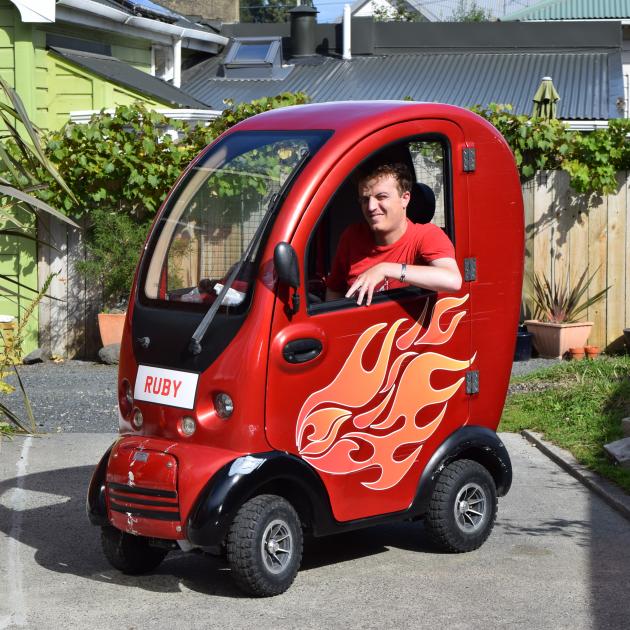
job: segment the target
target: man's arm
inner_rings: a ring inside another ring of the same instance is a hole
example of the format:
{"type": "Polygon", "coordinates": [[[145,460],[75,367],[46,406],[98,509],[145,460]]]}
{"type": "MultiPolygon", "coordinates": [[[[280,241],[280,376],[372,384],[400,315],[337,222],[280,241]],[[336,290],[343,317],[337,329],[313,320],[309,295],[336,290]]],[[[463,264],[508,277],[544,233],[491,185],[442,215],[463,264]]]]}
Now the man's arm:
{"type": "MultiPolygon", "coordinates": [[[[452,258],[440,258],[432,261],[427,265],[406,265],[404,281],[410,285],[435,291],[446,291],[450,292],[457,291],[461,288],[462,280],[456,261],[452,258]]],[[[367,305],[371,304],[373,294],[376,287],[388,278],[399,280],[402,272],[402,264],[385,262],[378,264],[359,275],[344,297],[350,297],[357,292],[357,304],[361,305],[365,296],[367,305]]]]}

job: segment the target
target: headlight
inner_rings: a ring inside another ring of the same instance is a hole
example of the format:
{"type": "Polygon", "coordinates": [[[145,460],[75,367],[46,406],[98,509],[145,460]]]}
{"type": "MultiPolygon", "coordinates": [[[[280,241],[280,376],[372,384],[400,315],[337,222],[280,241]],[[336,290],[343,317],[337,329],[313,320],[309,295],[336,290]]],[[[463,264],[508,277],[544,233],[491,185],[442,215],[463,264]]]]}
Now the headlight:
{"type": "Polygon", "coordinates": [[[196,429],[196,423],[193,417],[188,416],[184,416],[182,419],[180,424],[182,433],[186,436],[192,436],[196,429]]]}
{"type": "Polygon", "coordinates": [[[143,416],[140,410],[137,408],[133,410],[133,414],[131,419],[131,423],[134,428],[138,430],[142,428],[143,424],[143,416]]]}

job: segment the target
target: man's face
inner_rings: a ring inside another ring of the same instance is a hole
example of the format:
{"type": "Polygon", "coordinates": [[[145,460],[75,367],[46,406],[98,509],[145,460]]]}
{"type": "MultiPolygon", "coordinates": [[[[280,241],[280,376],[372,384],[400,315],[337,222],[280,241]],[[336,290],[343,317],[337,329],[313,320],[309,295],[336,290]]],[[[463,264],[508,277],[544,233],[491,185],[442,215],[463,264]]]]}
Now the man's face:
{"type": "Polygon", "coordinates": [[[391,175],[386,175],[376,178],[363,180],[359,184],[359,196],[362,212],[371,230],[382,235],[392,234],[404,228],[406,221],[406,209],[410,196],[409,192],[400,193],[396,179],[391,175]]]}

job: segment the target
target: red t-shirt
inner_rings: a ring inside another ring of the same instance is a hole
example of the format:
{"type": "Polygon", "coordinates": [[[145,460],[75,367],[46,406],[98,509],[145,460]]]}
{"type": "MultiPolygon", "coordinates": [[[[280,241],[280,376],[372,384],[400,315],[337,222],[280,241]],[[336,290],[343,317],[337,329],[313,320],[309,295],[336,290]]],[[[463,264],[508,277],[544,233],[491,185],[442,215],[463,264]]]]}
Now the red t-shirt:
{"type": "MultiPolygon", "coordinates": [[[[360,274],[380,262],[405,263],[415,265],[425,265],[438,258],[455,258],[453,244],[443,230],[434,224],[415,224],[408,219],[406,232],[399,240],[390,245],[379,246],[375,244],[373,234],[366,223],[359,223],[349,226],[341,236],[333,264],[332,270],[327,280],[327,287],[334,292],[345,293],[360,274]]],[[[408,286],[397,279],[385,279],[385,281],[375,289],[381,291],[408,286]]]]}

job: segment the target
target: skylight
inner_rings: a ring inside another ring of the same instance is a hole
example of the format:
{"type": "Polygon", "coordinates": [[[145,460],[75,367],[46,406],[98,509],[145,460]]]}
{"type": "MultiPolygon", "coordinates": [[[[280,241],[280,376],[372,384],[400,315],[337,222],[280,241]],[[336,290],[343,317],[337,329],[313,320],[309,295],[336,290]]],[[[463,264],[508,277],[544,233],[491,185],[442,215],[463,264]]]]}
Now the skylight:
{"type": "Polygon", "coordinates": [[[282,65],[281,44],[281,37],[272,37],[266,38],[258,37],[242,38],[235,38],[227,54],[224,62],[226,67],[235,67],[243,64],[252,65],[282,65]]]}
{"type": "Polygon", "coordinates": [[[259,43],[247,42],[240,42],[240,44],[235,51],[233,57],[232,61],[239,63],[259,63],[266,62],[272,47],[272,42],[259,43]]]}
{"type": "Polygon", "coordinates": [[[225,78],[283,78],[290,71],[283,67],[282,46],[282,39],[279,35],[274,37],[238,37],[234,39],[225,57],[222,68],[225,78]]]}

